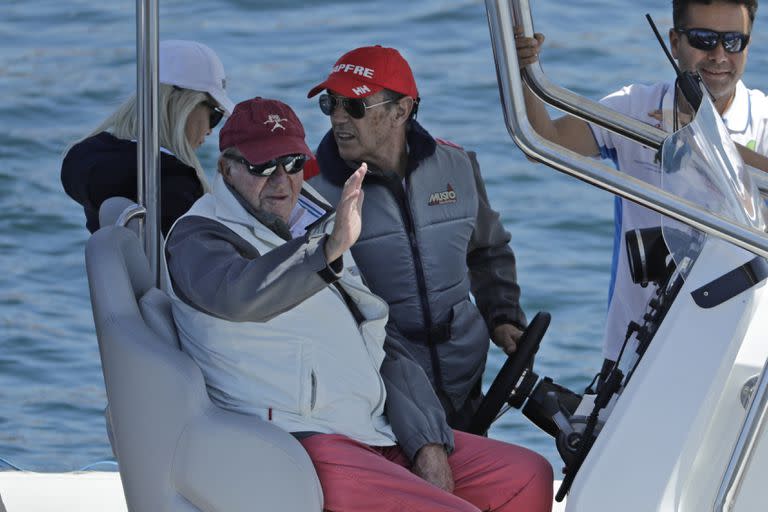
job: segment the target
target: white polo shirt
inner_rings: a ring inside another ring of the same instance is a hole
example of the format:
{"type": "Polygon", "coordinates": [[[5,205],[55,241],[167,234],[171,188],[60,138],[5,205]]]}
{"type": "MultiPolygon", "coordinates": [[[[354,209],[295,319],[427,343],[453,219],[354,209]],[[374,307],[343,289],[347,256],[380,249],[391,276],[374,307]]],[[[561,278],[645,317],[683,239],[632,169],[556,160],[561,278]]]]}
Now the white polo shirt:
{"type": "MultiPolygon", "coordinates": [[[[624,240],[624,233],[629,230],[661,225],[661,215],[627,200],[615,197],[615,233],[607,320],[603,344],[603,356],[616,361],[624,340],[629,322],[635,321],[642,325],[641,319],[653,292],[653,285],[645,288],[633,283],[631,279],[624,240]]],[[[671,133],[673,129],[674,82],[649,85],[630,85],[602,99],[601,103],[617,111],[671,133]],[[663,121],[658,120],[650,114],[660,109],[663,121]]],[[[764,155],[768,155],[768,99],[761,91],[748,89],[739,80],[734,100],[722,118],[734,141],[764,155]]],[[[591,126],[596,141],[602,157],[613,161],[618,170],[657,186],[661,184],[660,166],[655,160],[656,152],[602,128],[591,126]]]]}

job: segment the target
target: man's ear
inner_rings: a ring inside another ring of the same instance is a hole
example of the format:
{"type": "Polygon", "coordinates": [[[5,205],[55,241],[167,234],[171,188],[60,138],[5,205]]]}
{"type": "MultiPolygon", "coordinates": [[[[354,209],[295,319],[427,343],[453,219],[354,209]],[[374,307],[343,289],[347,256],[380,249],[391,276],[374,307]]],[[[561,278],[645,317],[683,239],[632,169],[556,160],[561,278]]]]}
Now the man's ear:
{"type": "Polygon", "coordinates": [[[669,38],[670,50],[672,55],[674,59],[678,60],[678,54],[681,34],[675,31],[673,27],[669,31],[669,38]]]}
{"type": "Polygon", "coordinates": [[[397,125],[401,125],[407,123],[410,118],[411,113],[414,107],[414,98],[406,96],[396,102],[395,109],[395,121],[397,125]]]}

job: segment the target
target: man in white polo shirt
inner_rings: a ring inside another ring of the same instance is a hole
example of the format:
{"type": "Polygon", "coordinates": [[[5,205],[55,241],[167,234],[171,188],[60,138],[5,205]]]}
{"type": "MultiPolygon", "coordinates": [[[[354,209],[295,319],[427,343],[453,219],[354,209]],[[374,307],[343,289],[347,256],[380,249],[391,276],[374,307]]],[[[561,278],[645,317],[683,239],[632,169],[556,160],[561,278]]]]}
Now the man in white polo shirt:
{"type": "MultiPolygon", "coordinates": [[[[746,65],[749,41],[757,7],[757,0],[673,0],[673,27],[669,32],[671,51],[682,71],[698,72],[714,100],[715,105],[747,164],[765,169],[764,158],[759,155],[768,155],[768,133],[765,126],[768,121],[768,100],[761,91],[746,89],[741,79],[746,65]]],[[[655,160],[655,151],[569,115],[551,121],[543,103],[526,88],[525,93],[528,116],[534,128],[544,137],[581,154],[611,159],[619,170],[656,186],[660,186],[660,166],[655,160]]],[[[623,236],[627,230],[661,225],[661,215],[617,196],[615,204],[615,232],[608,314],[603,344],[604,358],[615,362],[624,343],[629,323],[635,321],[639,323],[653,291],[651,287],[643,288],[631,280],[623,236]]],[[[602,103],[615,110],[669,132],[676,131],[675,120],[689,119],[692,111],[673,81],[648,85],[630,85],[602,99],[602,103]]],[[[517,50],[521,68],[536,61],[544,38],[541,33],[526,39],[519,28],[516,34],[517,50]]]]}

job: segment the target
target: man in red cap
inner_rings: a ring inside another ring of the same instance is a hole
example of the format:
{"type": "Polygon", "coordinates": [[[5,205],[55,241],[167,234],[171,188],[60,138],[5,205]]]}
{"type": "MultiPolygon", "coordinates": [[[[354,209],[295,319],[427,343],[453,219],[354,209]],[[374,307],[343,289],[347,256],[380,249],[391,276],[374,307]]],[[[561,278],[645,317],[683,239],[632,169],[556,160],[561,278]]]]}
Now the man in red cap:
{"type": "Polygon", "coordinates": [[[201,366],[211,399],[223,408],[259,417],[291,433],[301,441],[315,465],[323,490],[326,509],[341,512],[363,510],[390,511],[547,511],[551,509],[552,469],[542,457],[521,447],[450,430],[442,408],[418,363],[396,341],[386,337],[387,305],[365,287],[347,250],[360,235],[364,163],[346,181],[335,213],[302,179],[303,161],[312,154],[304,142],[304,130],[291,108],[279,101],[257,98],[238,104],[220,132],[220,157],[212,191],[201,198],[170,230],[166,244],[167,282],[182,348],[201,366]]]}
{"type": "Polygon", "coordinates": [[[363,161],[369,166],[365,184],[364,226],[352,252],[370,289],[390,305],[389,333],[403,343],[426,371],[447,413],[450,426],[466,429],[481,399],[481,384],[490,338],[507,353],[513,353],[527,321],[520,305],[514,255],[508,244],[511,238],[490,206],[475,154],[452,144],[433,138],[415,119],[420,98],[410,66],[396,49],[373,46],[354,49],[338,59],[327,79],[309,91],[309,98],[325,90],[319,99],[322,112],[330,116],[331,128],[320,144],[316,156],[321,172],[310,183],[334,205],[340,198],[344,183],[363,161]]]}

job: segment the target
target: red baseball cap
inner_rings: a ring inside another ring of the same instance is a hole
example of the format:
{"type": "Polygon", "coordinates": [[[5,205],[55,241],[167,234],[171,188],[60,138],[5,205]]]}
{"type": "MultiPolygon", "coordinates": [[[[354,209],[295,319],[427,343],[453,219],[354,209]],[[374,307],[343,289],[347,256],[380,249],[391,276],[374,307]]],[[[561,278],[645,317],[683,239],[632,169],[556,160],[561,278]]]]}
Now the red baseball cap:
{"type": "Polygon", "coordinates": [[[284,103],[277,100],[258,97],[238,103],[220,131],[219,138],[219,147],[221,151],[235,146],[251,164],[260,164],[279,157],[291,154],[303,154],[310,158],[314,155],[305,143],[305,131],[300,121],[292,109],[284,103]]]}
{"type": "Polygon", "coordinates": [[[363,98],[374,94],[385,88],[418,99],[418,90],[410,67],[407,62],[396,49],[376,45],[372,46],[357,48],[343,55],[333,67],[327,79],[310,90],[307,97],[311,98],[324,89],[329,89],[343,96],[363,98]]]}

